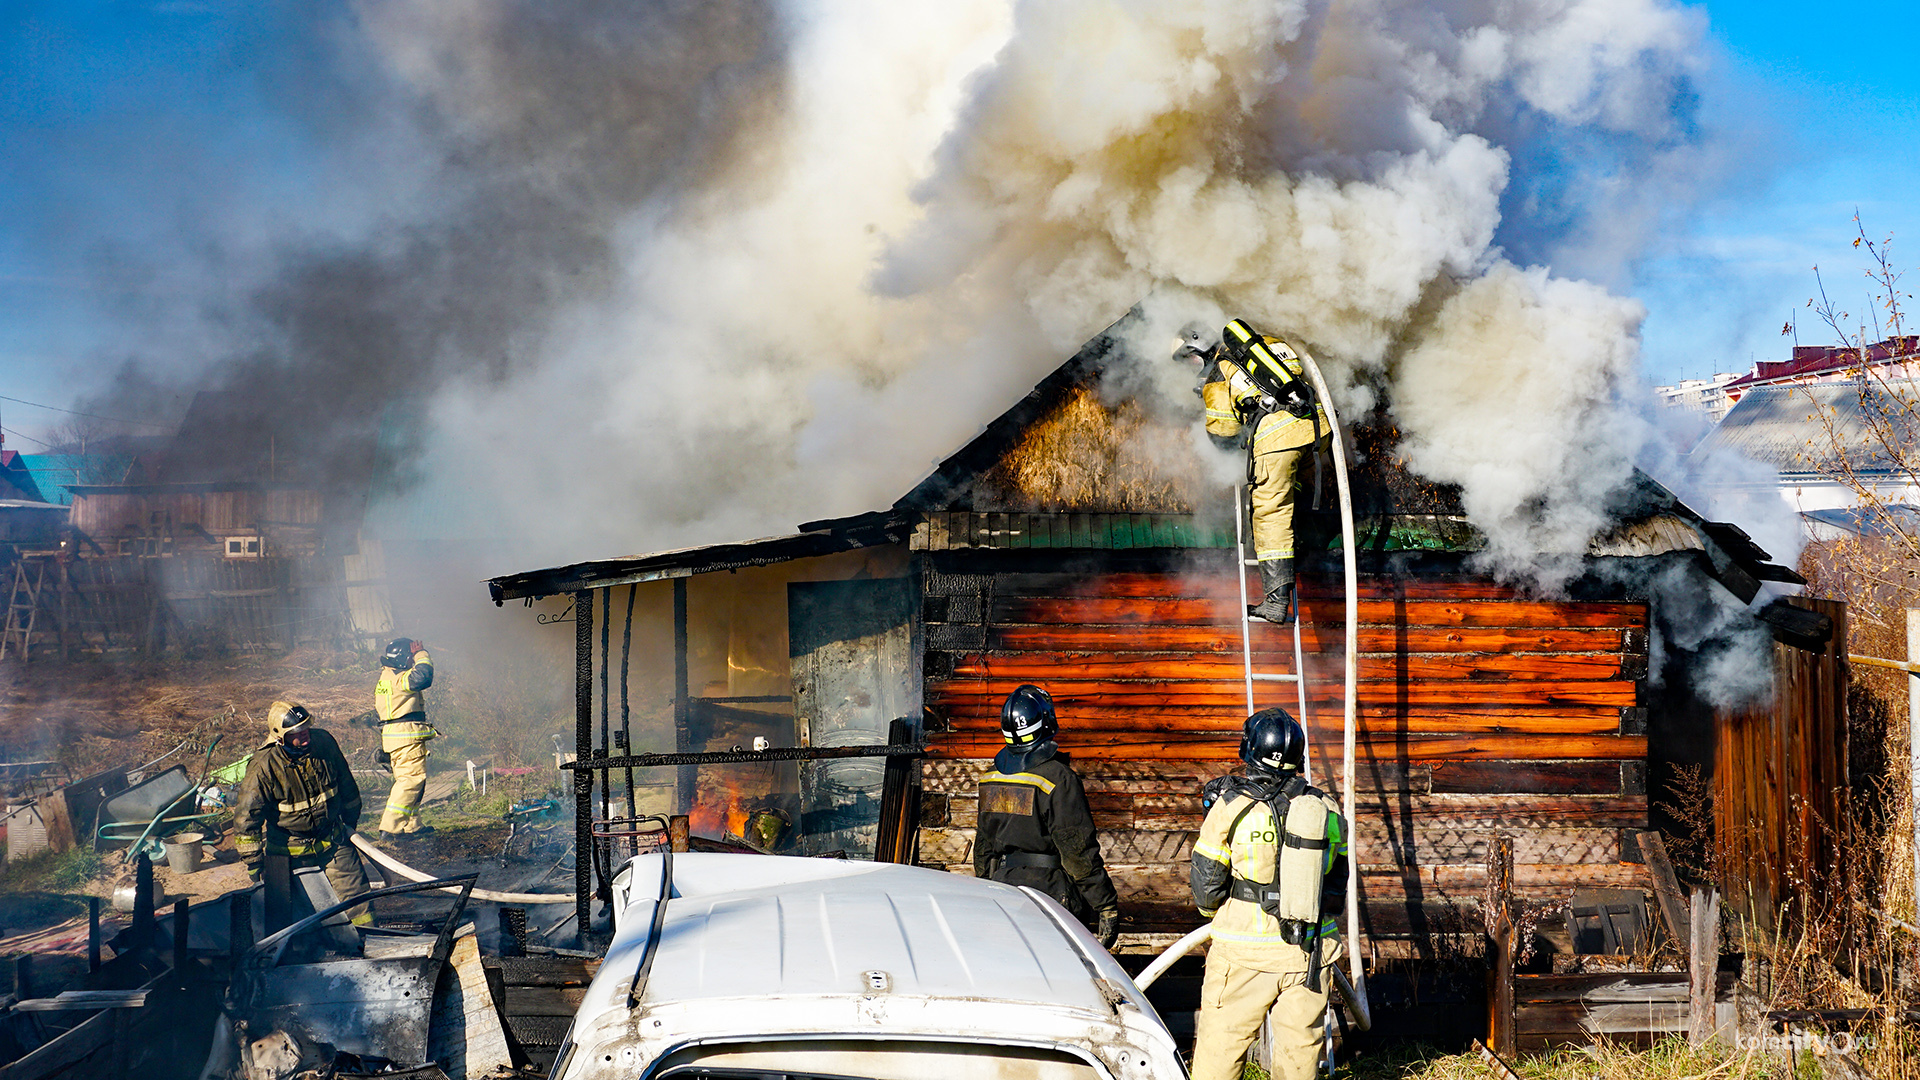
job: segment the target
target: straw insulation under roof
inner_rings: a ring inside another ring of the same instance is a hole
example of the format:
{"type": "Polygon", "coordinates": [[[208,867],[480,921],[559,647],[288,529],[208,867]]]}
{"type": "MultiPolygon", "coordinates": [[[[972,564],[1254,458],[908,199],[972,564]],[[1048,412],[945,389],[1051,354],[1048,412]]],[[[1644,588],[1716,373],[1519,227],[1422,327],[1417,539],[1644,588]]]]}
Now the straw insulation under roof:
{"type": "Polygon", "coordinates": [[[1012,449],[982,475],[973,487],[973,509],[1037,512],[1084,511],[1120,511],[1140,513],[1186,513],[1202,500],[1195,497],[1210,471],[1196,454],[1192,428],[1158,420],[1131,398],[1110,407],[1089,387],[1074,387],[1055,408],[1026,429],[1012,449]]]}

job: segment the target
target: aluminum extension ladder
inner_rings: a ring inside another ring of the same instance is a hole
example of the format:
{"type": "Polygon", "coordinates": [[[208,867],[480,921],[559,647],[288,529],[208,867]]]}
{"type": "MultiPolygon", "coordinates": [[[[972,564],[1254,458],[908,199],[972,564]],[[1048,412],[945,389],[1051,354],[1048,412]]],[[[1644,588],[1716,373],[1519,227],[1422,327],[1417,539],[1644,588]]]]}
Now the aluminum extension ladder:
{"type": "MultiPolygon", "coordinates": [[[[1296,352],[1329,420],[1335,491],[1341,517],[1345,595],[1343,749],[1340,782],[1342,814],[1347,823],[1349,881],[1346,904],[1346,938],[1351,986],[1363,1002],[1367,991],[1360,947],[1358,845],[1354,843],[1358,651],[1357,647],[1358,601],[1357,546],[1348,463],[1348,442],[1321,371],[1307,349],[1296,345],[1296,352]]],[[[1292,673],[1255,671],[1251,643],[1252,616],[1247,613],[1247,572],[1259,564],[1249,557],[1250,532],[1247,521],[1247,486],[1236,488],[1235,507],[1237,573],[1240,595],[1244,678],[1248,713],[1257,711],[1255,683],[1295,683],[1299,721],[1310,737],[1303,771],[1311,782],[1312,744],[1301,630],[1300,591],[1296,580],[1293,631],[1294,669],[1292,673]]],[[[1370,1016],[1357,1016],[1363,1027],[1370,1025],[1370,1016]]],[[[1326,1026],[1330,1041],[1333,1024],[1326,1026]]],[[[1356,1006],[1356,1013],[1367,1011],[1356,1006]]]]}

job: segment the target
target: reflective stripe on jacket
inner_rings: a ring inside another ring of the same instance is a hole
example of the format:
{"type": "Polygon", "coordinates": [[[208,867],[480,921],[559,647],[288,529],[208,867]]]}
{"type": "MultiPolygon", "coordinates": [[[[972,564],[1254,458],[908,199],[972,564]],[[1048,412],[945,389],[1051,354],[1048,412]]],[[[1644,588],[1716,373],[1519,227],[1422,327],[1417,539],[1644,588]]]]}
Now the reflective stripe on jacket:
{"type": "MultiPolygon", "coordinates": [[[[1249,374],[1235,361],[1222,358],[1207,370],[1202,390],[1206,411],[1206,430],[1212,435],[1227,439],[1241,434],[1243,427],[1239,417],[1251,414],[1262,393],[1249,374]]],[[[1253,453],[1260,454],[1300,448],[1311,445],[1330,430],[1324,410],[1316,401],[1313,413],[1306,417],[1296,417],[1282,408],[1259,417],[1253,439],[1253,453]]],[[[1282,363],[1297,376],[1304,369],[1297,359],[1282,355],[1282,363]]]]}
{"type": "Polygon", "coordinates": [[[1076,913],[1094,912],[1118,906],[1117,896],[1100,854],[1095,828],[1080,779],[1065,761],[1049,752],[1022,755],[1010,748],[1001,751],[1000,765],[1011,771],[991,770],[981,778],[974,850],[975,876],[1040,889],[1076,913]],[[994,860],[1018,854],[1058,857],[1058,867],[1001,867],[994,860]]]}
{"type": "MultiPolygon", "coordinates": [[[[1304,971],[1307,957],[1303,949],[1282,939],[1281,923],[1254,902],[1230,896],[1234,877],[1261,884],[1273,880],[1280,836],[1267,803],[1239,791],[1211,806],[1193,847],[1191,881],[1195,901],[1202,914],[1213,917],[1213,940],[1234,960],[1265,971],[1304,971]]],[[[1326,807],[1328,844],[1322,861],[1323,887],[1344,895],[1347,839],[1337,802],[1324,793],[1313,791],[1302,798],[1318,797],[1326,807]],[[1340,882],[1338,890],[1332,889],[1332,878],[1340,882]]],[[[1338,935],[1337,913],[1325,911],[1320,931],[1324,938],[1338,935]]]]}
{"type": "Polygon", "coordinates": [[[433,684],[433,669],[429,654],[424,650],[414,655],[414,663],[410,668],[398,671],[383,667],[374,691],[377,719],[383,723],[418,714],[424,722],[424,701],[422,692],[433,684]]]}
{"type": "Polygon", "coordinates": [[[313,729],[308,752],[295,758],[277,742],[255,753],[250,760],[235,804],[236,847],[244,858],[256,857],[263,849],[269,853],[310,854],[329,850],[342,831],[356,828],[361,815],[361,794],[334,736],[323,730],[313,729]]]}

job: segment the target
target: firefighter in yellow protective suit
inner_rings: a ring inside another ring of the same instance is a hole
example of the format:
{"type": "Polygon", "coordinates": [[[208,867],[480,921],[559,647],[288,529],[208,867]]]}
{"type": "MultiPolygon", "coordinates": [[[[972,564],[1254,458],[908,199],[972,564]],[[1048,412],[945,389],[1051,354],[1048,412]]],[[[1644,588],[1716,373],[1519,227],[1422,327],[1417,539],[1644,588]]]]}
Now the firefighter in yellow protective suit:
{"type": "Polygon", "coordinates": [[[1223,777],[1206,786],[1211,802],[1192,853],[1191,888],[1200,913],[1213,918],[1213,935],[1206,962],[1191,1073],[1193,1080],[1233,1080],[1241,1075],[1241,1060],[1271,1012],[1274,1074],[1277,1080],[1312,1080],[1321,1057],[1331,967],[1342,955],[1336,916],[1343,906],[1347,884],[1346,830],[1335,800],[1305,783],[1303,775],[1305,731],[1284,709],[1274,708],[1255,713],[1246,720],[1239,752],[1247,775],[1223,777]]]}
{"type": "Polygon", "coordinates": [[[1210,346],[1198,329],[1185,330],[1175,344],[1175,356],[1194,365],[1200,375],[1206,429],[1219,445],[1240,445],[1251,433],[1249,473],[1253,541],[1262,581],[1262,601],[1248,609],[1252,616],[1279,624],[1292,622],[1295,579],[1295,511],[1305,467],[1328,448],[1331,429],[1325,413],[1303,378],[1303,367],[1296,349],[1281,339],[1256,333],[1242,320],[1229,323],[1219,344],[1210,346]]]}
{"type": "Polygon", "coordinates": [[[423,692],[433,684],[433,663],[423,643],[400,637],[390,642],[381,659],[383,668],[375,689],[375,714],[381,726],[382,751],[387,757],[393,774],[393,784],[381,819],[380,832],[384,839],[430,835],[433,830],[419,822],[419,811],[426,783],[427,742],[438,733],[426,720],[423,692]]]}
{"type": "MultiPolygon", "coordinates": [[[[312,727],[310,713],[301,705],[280,701],[270,706],[267,742],[251,756],[235,804],[236,847],[250,877],[258,880],[265,855],[288,855],[291,869],[320,867],[342,901],[369,891],[366,872],[349,838],[358,824],[362,810],[361,792],[337,743],[329,732],[312,727]]],[[[363,925],[372,922],[366,907],[362,904],[348,911],[353,923],[363,925]]]]}

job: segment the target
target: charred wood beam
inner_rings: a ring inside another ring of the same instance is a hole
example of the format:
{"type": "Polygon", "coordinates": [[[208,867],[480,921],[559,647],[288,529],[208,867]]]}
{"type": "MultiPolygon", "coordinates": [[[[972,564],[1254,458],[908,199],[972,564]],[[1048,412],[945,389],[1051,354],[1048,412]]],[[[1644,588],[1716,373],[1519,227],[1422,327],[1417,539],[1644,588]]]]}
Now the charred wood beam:
{"type": "MultiPolygon", "coordinates": [[[[576,761],[590,761],[593,756],[592,733],[593,704],[592,695],[593,644],[592,639],[592,592],[582,590],[574,596],[576,636],[575,710],[576,714],[576,761]]],[[[591,926],[591,909],[594,841],[591,830],[594,775],[590,770],[574,771],[576,846],[576,922],[583,942],[591,926]]]]}
{"type": "Polygon", "coordinates": [[[822,748],[812,747],[777,748],[760,751],[745,750],[714,752],[628,755],[567,763],[562,768],[579,774],[618,769],[675,766],[686,768],[707,765],[865,757],[925,756],[927,747],[917,744],[882,744],[878,745],[822,748]]]}
{"type": "MultiPolygon", "coordinates": [[[[683,754],[691,751],[691,702],[689,682],[688,592],[685,578],[675,578],[673,585],[674,658],[674,723],[676,751],[683,754]]],[[[691,811],[698,779],[697,763],[684,765],[678,773],[675,800],[675,814],[685,814],[691,811]]]]}
{"type": "MultiPolygon", "coordinates": [[[[629,586],[623,633],[620,687],[621,723],[617,747],[627,753],[631,748],[631,717],[629,687],[634,605],[637,594],[637,586],[629,586]]],[[[625,782],[629,815],[637,812],[635,805],[635,779],[632,768],[625,771],[625,782]]]]}
{"type": "MultiPolygon", "coordinates": [[[[611,664],[610,649],[610,634],[612,618],[612,590],[599,590],[601,597],[599,657],[599,703],[600,725],[598,748],[595,757],[608,757],[611,752],[609,678],[611,664]]],[[[612,901],[611,879],[613,874],[611,845],[595,845],[594,858],[599,876],[597,894],[604,904],[612,901]]],[[[601,814],[602,819],[611,817],[611,776],[602,773],[599,783],[601,814]]]]}

